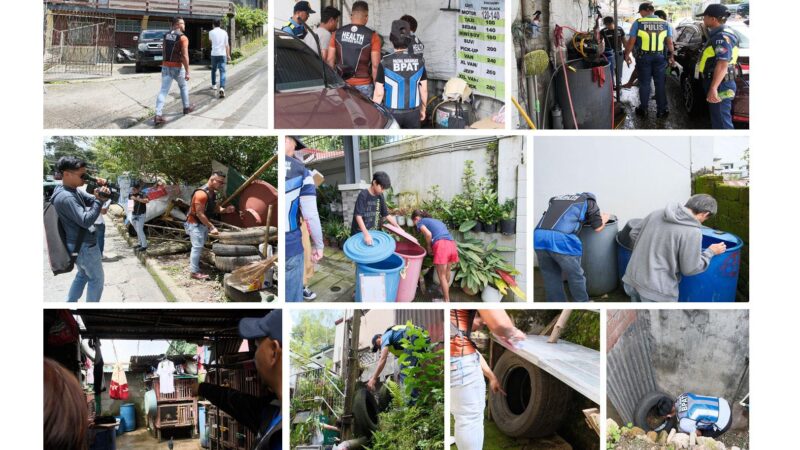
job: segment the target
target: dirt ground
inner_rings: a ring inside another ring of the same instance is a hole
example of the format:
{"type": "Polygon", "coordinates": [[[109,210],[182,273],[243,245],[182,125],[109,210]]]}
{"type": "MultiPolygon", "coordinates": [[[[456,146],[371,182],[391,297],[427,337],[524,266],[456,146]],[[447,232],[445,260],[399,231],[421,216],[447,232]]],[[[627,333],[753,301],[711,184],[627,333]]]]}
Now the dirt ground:
{"type": "MultiPolygon", "coordinates": [[[[730,431],[717,438],[716,440],[725,444],[725,446],[729,449],[735,446],[743,450],[749,449],[749,431],[730,431]]],[[[622,450],[650,450],[654,448],[659,448],[657,445],[638,439],[631,437],[623,437],[620,443],[614,448],[622,450]]],[[[667,449],[670,447],[662,447],[667,449]]]]}
{"type": "Polygon", "coordinates": [[[161,256],[152,259],[170,276],[173,282],[186,292],[193,301],[200,302],[226,302],[222,284],[224,274],[201,262],[201,270],[205,273],[209,274],[211,278],[205,281],[194,280],[190,276],[188,257],[187,253],[173,255],[161,256]]]}
{"type": "MultiPolygon", "coordinates": [[[[146,429],[141,428],[134,431],[125,433],[117,437],[117,443],[116,448],[119,450],[163,450],[168,448],[168,442],[164,441],[159,443],[156,438],[151,435],[146,429]]],[[[197,450],[201,449],[200,443],[199,439],[191,439],[187,438],[179,439],[173,439],[173,450],[197,450]]]]}
{"type": "MultiPolygon", "coordinates": [[[[572,446],[557,435],[551,437],[534,439],[522,438],[514,438],[504,435],[491,420],[484,420],[484,437],[483,450],[573,450],[572,446]]],[[[451,430],[454,430],[454,423],[451,415],[451,430]]],[[[457,450],[456,445],[451,445],[451,450],[457,450]]]]}

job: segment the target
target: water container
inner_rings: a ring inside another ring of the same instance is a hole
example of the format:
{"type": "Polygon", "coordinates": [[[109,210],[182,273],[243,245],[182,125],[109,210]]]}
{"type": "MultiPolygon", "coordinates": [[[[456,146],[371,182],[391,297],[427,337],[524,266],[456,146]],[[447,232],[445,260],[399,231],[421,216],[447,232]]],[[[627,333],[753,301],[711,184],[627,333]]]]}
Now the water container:
{"type": "Polygon", "coordinates": [[[569,96],[564,81],[564,71],[560,67],[557,72],[555,81],[556,89],[556,100],[562,111],[564,129],[575,129],[570,101],[570,95],[579,129],[613,129],[612,122],[613,90],[611,86],[612,82],[612,74],[608,63],[601,67],[605,74],[605,81],[600,87],[592,78],[593,69],[590,64],[582,60],[568,61],[566,71],[569,84],[569,96]],[[570,67],[575,69],[574,73],[570,67]]]}
{"type": "Polygon", "coordinates": [[[121,416],[115,416],[117,423],[115,428],[116,432],[117,437],[125,432],[124,426],[125,428],[124,422],[124,418],[121,416]]]}
{"type": "Polygon", "coordinates": [[[364,264],[356,264],[356,278],[357,278],[355,298],[357,302],[380,302],[384,301],[389,302],[395,302],[397,297],[398,288],[400,280],[400,273],[405,265],[405,261],[399,255],[393,254],[386,259],[378,263],[364,264]],[[385,293],[385,298],[362,298],[361,289],[361,283],[362,277],[380,277],[384,279],[385,293]]]}
{"type": "Polygon", "coordinates": [[[708,269],[702,273],[697,275],[684,277],[681,281],[680,285],[679,302],[735,302],[743,241],[733,234],[707,228],[703,228],[703,235],[702,248],[705,249],[714,243],[724,242],[727,247],[723,254],[714,256],[711,260],[708,269]]]}
{"type": "Polygon", "coordinates": [[[116,431],[112,428],[94,428],[92,431],[94,436],[90,443],[89,450],[116,450],[116,431]]]}
{"type": "Polygon", "coordinates": [[[644,219],[630,219],[615,238],[617,246],[617,263],[619,280],[621,281],[624,275],[632,253],[632,242],[630,236],[630,232],[632,228],[638,226],[644,219]]]}
{"type": "Polygon", "coordinates": [[[208,448],[209,444],[208,439],[208,433],[206,427],[206,408],[204,405],[200,405],[198,409],[198,423],[200,439],[200,445],[204,448],[208,448]]]}
{"type": "Polygon", "coordinates": [[[389,235],[381,231],[371,230],[369,232],[373,240],[373,245],[369,246],[364,243],[363,234],[358,233],[350,237],[345,243],[343,250],[346,256],[356,263],[356,288],[355,297],[356,301],[392,302],[396,301],[397,291],[400,279],[400,273],[406,264],[400,256],[394,254],[397,242],[389,235]],[[362,282],[375,281],[368,279],[374,277],[383,279],[383,293],[372,298],[362,298],[361,289],[362,282]]]}
{"type": "Polygon", "coordinates": [[[586,286],[588,294],[594,297],[606,294],[615,290],[618,284],[617,255],[615,240],[618,228],[616,216],[611,216],[601,232],[596,232],[588,223],[584,225],[579,235],[583,248],[581,264],[586,276],[586,286]]]}
{"type": "MultiPolygon", "coordinates": [[[[733,234],[707,228],[702,228],[703,235],[702,248],[705,249],[715,243],[722,242],[726,243],[727,248],[725,253],[713,257],[707,270],[702,273],[693,276],[683,277],[679,285],[679,302],[734,302],[736,297],[741,251],[744,242],[733,234]]],[[[632,254],[632,250],[624,245],[620,235],[617,240],[618,263],[621,276],[624,274],[632,254]]]]}
{"type": "Polygon", "coordinates": [[[424,248],[419,245],[417,239],[400,228],[389,224],[383,226],[404,239],[396,243],[395,253],[404,259],[405,266],[401,272],[396,301],[399,302],[412,302],[416,297],[418,283],[423,261],[427,253],[424,248]]]}
{"type": "Polygon", "coordinates": [[[131,403],[126,403],[121,405],[120,410],[120,415],[122,416],[125,426],[123,430],[127,432],[136,430],[136,423],[135,404],[131,403]]]}

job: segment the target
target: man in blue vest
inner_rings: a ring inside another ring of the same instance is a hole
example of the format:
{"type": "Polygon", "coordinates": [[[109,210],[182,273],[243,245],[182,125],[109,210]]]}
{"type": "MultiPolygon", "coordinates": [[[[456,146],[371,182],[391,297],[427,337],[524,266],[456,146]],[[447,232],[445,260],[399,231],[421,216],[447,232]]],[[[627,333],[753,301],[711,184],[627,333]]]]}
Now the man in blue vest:
{"type": "Polygon", "coordinates": [[[658,414],[666,418],[675,417],[679,431],[684,433],[715,438],[726,432],[732,424],[731,407],[725,399],[717,397],[703,396],[691,393],[684,393],[673,402],[669,397],[662,397],[657,404],[658,414]]]}
{"type": "MultiPolygon", "coordinates": [[[[374,390],[380,375],[383,370],[388,359],[388,354],[391,353],[398,358],[405,353],[408,354],[407,363],[407,367],[414,366],[417,364],[417,358],[413,356],[413,352],[409,350],[404,349],[402,343],[402,339],[408,339],[413,343],[417,336],[409,336],[408,331],[412,328],[419,328],[412,324],[390,326],[383,334],[375,334],[372,339],[372,352],[375,353],[381,351],[380,357],[374,372],[367,385],[370,390],[374,390]]],[[[401,367],[399,377],[399,381],[402,385],[406,377],[401,367]]]]}
{"type": "Polygon", "coordinates": [[[402,129],[419,129],[426,115],[427,89],[427,76],[424,60],[419,54],[409,54],[408,47],[413,41],[410,26],[405,20],[394,20],[392,24],[390,36],[395,52],[384,57],[378,67],[373,97],[373,102],[382,103],[387,107],[402,129]]]}
{"type": "Polygon", "coordinates": [[[254,360],[258,381],[268,388],[268,394],[264,396],[257,396],[226,387],[210,383],[200,383],[197,395],[204,398],[257,435],[252,450],[280,450],[282,446],[282,311],[278,309],[270,312],[262,318],[242,318],[239,323],[239,335],[255,345],[254,360]]]}
{"type": "Polygon", "coordinates": [[[589,298],[586,288],[586,279],[581,265],[582,247],[579,234],[583,226],[587,224],[597,232],[602,231],[611,215],[600,212],[595,195],[584,191],[583,193],[557,196],[550,199],[548,207],[534,230],[534,248],[544,282],[546,301],[567,301],[562,279],[565,275],[574,301],[587,302],[589,298]]]}
{"type": "Polygon", "coordinates": [[[624,57],[629,67],[632,62],[631,53],[636,50],[636,65],[638,69],[640,105],[636,109],[636,114],[642,117],[646,117],[650,96],[650,87],[651,79],[654,83],[656,92],[657,118],[665,118],[669,114],[665,88],[667,60],[670,65],[674,64],[674,48],[672,38],[672,29],[666,21],[654,15],[655,9],[651,3],[642,3],[639,7],[640,18],[632,24],[625,50],[624,57]],[[663,53],[666,47],[668,56],[663,53]]]}
{"type": "Polygon", "coordinates": [[[309,1],[298,1],[293,8],[293,15],[285,25],[283,26],[282,31],[291,34],[300,39],[304,39],[308,32],[306,25],[310,15],[316,13],[310,6],[309,1]]]}
{"type": "Polygon", "coordinates": [[[695,78],[702,78],[704,88],[707,94],[706,100],[709,106],[712,129],[734,129],[731,112],[732,102],[736,92],[735,69],[738,57],[738,38],[732,29],[726,26],[727,19],[731,14],[725,5],[713,4],[708,6],[702,14],[704,24],[708,29],[709,36],[705,46],[695,67],[695,78]]]}
{"type": "Polygon", "coordinates": [[[299,159],[294,157],[295,151],[306,147],[298,136],[285,136],[285,188],[287,211],[285,226],[285,302],[301,302],[305,299],[303,293],[304,253],[301,226],[308,225],[313,248],[311,258],[313,263],[317,263],[323,256],[324,246],[322,236],[321,225],[316,203],[316,186],[310,172],[299,159]]]}

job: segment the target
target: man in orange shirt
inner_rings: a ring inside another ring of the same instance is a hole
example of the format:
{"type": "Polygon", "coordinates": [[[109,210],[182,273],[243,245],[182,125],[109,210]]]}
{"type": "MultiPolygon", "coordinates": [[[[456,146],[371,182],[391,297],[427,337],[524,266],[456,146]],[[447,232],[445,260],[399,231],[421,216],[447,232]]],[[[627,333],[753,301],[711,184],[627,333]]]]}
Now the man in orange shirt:
{"type": "Polygon", "coordinates": [[[372,99],[375,80],[381,59],[381,41],[378,33],[366,26],[369,14],[368,4],[364,1],[356,1],[353,5],[351,11],[351,24],[342,27],[336,31],[330,42],[327,54],[327,62],[331,67],[335,68],[346,82],[357,89],[368,98],[372,99]]]}
{"type": "Polygon", "coordinates": [[[205,185],[194,190],[192,195],[190,211],[184,224],[185,229],[191,240],[190,266],[191,278],[201,280],[209,279],[208,275],[200,272],[200,258],[208,235],[218,235],[218,231],[207,217],[212,214],[231,213],[235,211],[235,207],[230,205],[225,208],[221,208],[216,205],[216,195],[225,183],[225,174],[220,171],[214,171],[205,185]]]}
{"type": "Polygon", "coordinates": [[[173,81],[177,81],[183,104],[183,113],[188,114],[194,110],[194,106],[189,103],[189,89],[188,82],[190,78],[188,38],[184,33],[185,29],[185,21],[180,17],[174,17],[172,23],[172,30],[164,35],[163,44],[162,83],[157,99],[154,123],[158,127],[166,122],[162,115],[164,105],[173,81]]]}

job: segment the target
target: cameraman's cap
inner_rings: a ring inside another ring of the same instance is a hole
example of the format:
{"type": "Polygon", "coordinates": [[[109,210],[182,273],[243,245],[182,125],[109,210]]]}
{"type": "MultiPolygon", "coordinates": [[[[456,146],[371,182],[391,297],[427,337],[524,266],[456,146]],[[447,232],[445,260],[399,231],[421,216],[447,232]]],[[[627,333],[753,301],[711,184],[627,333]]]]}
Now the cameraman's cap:
{"type": "Polygon", "coordinates": [[[301,11],[306,12],[310,14],[317,13],[313,9],[312,10],[308,1],[300,1],[295,4],[293,11],[296,12],[301,11]]]}
{"type": "Polygon", "coordinates": [[[251,339],[268,338],[276,340],[282,344],[282,311],[277,309],[260,318],[244,318],[239,321],[239,332],[242,338],[247,339],[251,339]]]}
{"type": "Polygon", "coordinates": [[[296,150],[307,148],[300,138],[299,136],[288,136],[291,138],[296,142],[296,150]]]}
{"type": "Polygon", "coordinates": [[[411,33],[410,26],[408,22],[403,20],[393,20],[391,27],[391,31],[390,35],[397,40],[411,39],[411,33]]]}
{"type": "Polygon", "coordinates": [[[382,334],[375,334],[372,339],[372,348],[371,350],[373,353],[376,352],[380,349],[381,345],[377,343],[377,340],[382,337],[382,334]]]}
{"type": "Polygon", "coordinates": [[[640,12],[644,10],[654,10],[655,8],[653,4],[649,2],[644,2],[639,5],[638,11],[640,12]]]}
{"type": "Polygon", "coordinates": [[[703,13],[696,15],[699,17],[708,16],[718,18],[726,18],[730,16],[730,12],[727,7],[721,4],[712,4],[708,5],[703,13]]]}

